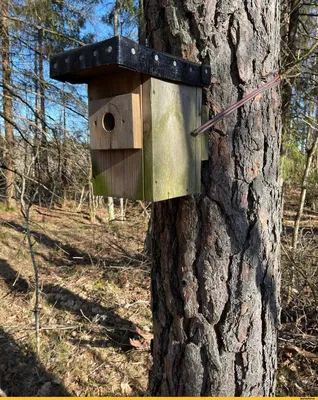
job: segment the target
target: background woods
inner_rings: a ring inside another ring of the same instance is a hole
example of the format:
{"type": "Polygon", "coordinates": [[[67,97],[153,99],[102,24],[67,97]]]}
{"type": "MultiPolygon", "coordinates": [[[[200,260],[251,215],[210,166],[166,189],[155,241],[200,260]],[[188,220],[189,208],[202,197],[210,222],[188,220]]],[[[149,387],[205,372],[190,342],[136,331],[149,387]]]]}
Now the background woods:
{"type": "Polygon", "coordinates": [[[282,0],[280,4],[238,1],[213,2],[142,0],[91,1],[63,0],[2,0],[0,7],[1,76],[0,83],[0,296],[3,305],[0,311],[0,348],[9,350],[0,351],[0,387],[10,395],[138,395],[146,393],[170,395],[220,395],[230,390],[233,395],[274,394],[276,353],[275,326],[279,327],[277,395],[317,396],[318,324],[318,121],[318,8],[316,2],[301,0],[282,0]],[[212,65],[213,84],[204,94],[212,116],[261,84],[269,73],[279,72],[283,81],[279,91],[274,89],[247,104],[219,125],[222,134],[210,133],[210,159],[203,164],[203,192],[201,197],[178,199],[153,205],[153,216],[145,255],[144,244],[151,209],[148,204],[126,201],[115,200],[114,216],[111,201],[92,193],[86,86],[63,84],[49,79],[49,58],[53,54],[114,36],[114,32],[131,38],[158,50],[212,65]],[[30,251],[38,267],[39,289],[40,347],[37,353],[33,319],[35,281],[30,251]],[[281,264],[281,324],[278,323],[278,290],[279,234],[282,230],[281,264]],[[246,368],[244,356],[255,361],[255,375],[246,368]],[[234,362],[233,375],[224,378],[224,367],[234,362]],[[185,359],[196,371],[181,369],[185,359]],[[21,205],[30,210],[27,219],[20,212],[21,205]],[[153,329],[155,333],[151,364],[150,345],[153,329]],[[149,295],[151,283],[154,308],[151,313],[149,295]],[[281,111],[282,132],[280,141],[279,107],[281,111]],[[248,266],[257,265],[252,278],[248,266]],[[253,296],[255,310],[249,303],[248,296],[253,296]],[[245,209],[238,200],[246,196],[245,209]],[[146,377],[151,368],[150,388],[146,377]],[[278,213],[280,201],[282,229],[278,213]],[[193,303],[186,301],[194,292],[193,303]],[[242,314],[240,322],[233,317],[242,314]]]}

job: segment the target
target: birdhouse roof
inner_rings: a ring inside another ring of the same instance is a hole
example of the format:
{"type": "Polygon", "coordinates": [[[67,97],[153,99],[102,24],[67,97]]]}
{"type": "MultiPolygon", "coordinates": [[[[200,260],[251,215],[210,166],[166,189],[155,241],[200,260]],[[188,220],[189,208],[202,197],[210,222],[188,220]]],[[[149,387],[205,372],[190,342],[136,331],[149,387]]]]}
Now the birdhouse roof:
{"type": "Polygon", "coordinates": [[[175,82],[181,82],[189,85],[200,86],[209,85],[211,80],[211,69],[209,65],[203,65],[185,60],[166,53],[160,52],[139,44],[131,40],[121,36],[117,36],[107,40],[73,49],[53,56],[50,61],[50,77],[63,82],[78,83],[87,83],[91,80],[101,76],[110,75],[121,70],[130,70],[158,78],[175,82]]]}

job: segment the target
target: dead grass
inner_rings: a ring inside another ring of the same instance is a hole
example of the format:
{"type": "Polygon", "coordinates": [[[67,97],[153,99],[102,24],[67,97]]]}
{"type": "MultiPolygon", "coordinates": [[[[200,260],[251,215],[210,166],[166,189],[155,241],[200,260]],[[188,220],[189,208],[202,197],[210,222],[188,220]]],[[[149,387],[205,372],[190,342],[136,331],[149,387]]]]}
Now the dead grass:
{"type": "Polygon", "coordinates": [[[149,294],[149,263],[142,253],[147,223],[140,208],[130,206],[127,211],[127,221],[109,224],[88,222],[88,214],[75,212],[70,209],[47,210],[39,207],[33,208],[31,225],[34,251],[40,272],[41,290],[41,353],[35,356],[35,335],[32,309],[34,301],[33,270],[27,245],[23,220],[18,212],[1,212],[0,239],[0,325],[0,387],[11,396],[41,396],[64,395],[89,396],[146,395],[149,364],[149,343],[142,352],[131,346],[130,339],[145,340],[136,332],[148,332],[152,330],[149,294]]]}
{"type": "MultiPolygon", "coordinates": [[[[0,387],[12,396],[50,396],[54,395],[97,396],[147,395],[148,372],[150,365],[149,340],[143,339],[152,332],[149,292],[150,278],[149,263],[142,253],[147,222],[140,207],[129,205],[126,222],[90,223],[87,212],[79,213],[70,208],[49,210],[38,207],[33,208],[31,226],[35,252],[40,271],[41,289],[41,353],[37,356],[35,352],[35,336],[32,310],[34,302],[33,270],[25,236],[24,224],[19,212],[0,213],[0,340],[0,387]],[[139,350],[130,343],[141,345],[139,350]]],[[[318,331],[317,308],[312,291],[315,287],[318,293],[318,214],[307,209],[302,224],[300,249],[295,261],[303,274],[296,272],[292,301],[287,305],[287,288],[290,282],[291,265],[283,251],[282,260],[282,321],[279,333],[279,367],[277,396],[313,396],[318,394],[318,331]]],[[[298,191],[288,192],[285,211],[282,241],[285,249],[289,252],[298,191]]],[[[98,215],[97,221],[105,220],[105,210],[98,215]]]]}

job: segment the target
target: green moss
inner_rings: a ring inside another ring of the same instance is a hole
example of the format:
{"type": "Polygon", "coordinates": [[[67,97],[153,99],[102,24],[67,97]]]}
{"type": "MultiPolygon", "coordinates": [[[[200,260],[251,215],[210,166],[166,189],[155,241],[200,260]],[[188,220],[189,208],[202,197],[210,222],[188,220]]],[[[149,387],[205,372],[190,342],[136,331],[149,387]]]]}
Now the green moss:
{"type": "MultiPolygon", "coordinates": [[[[145,149],[144,154],[144,177],[145,195],[145,199],[149,201],[156,201],[157,199],[154,194],[156,191],[155,186],[157,182],[160,186],[160,192],[168,193],[172,184],[175,184],[171,178],[171,177],[167,176],[167,171],[169,175],[169,168],[163,167],[165,166],[160,166],[160,170],[161,174],[160,176],[155,175],[156,171],[154,163],[155,163],[155,156],[152,151],[159,151],[157,149],[153,149],[154,145],[153,143],[154,135],[156,134],[155,129],[162,132],[166,132],[168,128],[169,119],[174,117],[181,123],[180,111],[176,105],[174,105],[166,111],[156,123],[156,127],[152,129],[151,133],[147,138],[148,140],[144,141],[144,145],[145,149]]],[[[165,164],[167,165],[171,164],[171,160],[167,157],[169,153],[167,151],[165,154],[166,160],[165,164]]],[[[165,149],[161,149],[160,151],[165,151],[165,149]]],[[[169,142],[167,145],[169,146],[169,142]]]]}
{"type": "Polygon", "coordinates": [[[108,196],[109,194],[108,188],[107,187],[106,180],[103,173],[102,173],[94,177],[93,180],[93,185],[94,193],[95,195],[104,196],[108,196]]]}
{"type": "Polygon", "coordinates": [[[202,137],[195,138],[190,135],[191,130],[195,128],[197,119],[196,89],[161,82],[153,79],[150,96],[151,112],[149,132],[144,136],[144,163],[145,199],[151,201],[158,201],[170,198],[182,196],[200,191],[199,173],[198,168],[200,168],[202,137]],[[156,93],[161,93],[165,88],[166,92],[165,101],[156,93]]]}
{"type": "Polygon", "coordinates": [[[15,207],[10,207],[8,208],[6,204],[7,203],[0,203],[0,211],[13,212],[17,210],[17,208],[15,207]]]}
{"type": "Polygon", "coordinates": [[[102,280],[98,281],[94,284],[94,289],[99,290],[104,289],[105,287],[105,282],[102,280]]]}
{"type": "Polygon", "coordinates": [[[140,175],[138,181],[134,198],[137,200],[143,200],[145,196],[144,191],[144,179],[145,175],[144,173],[140,175]]]}
{"type": "Polygon", "coordinates": [[[0,241],[3,241],[9,239],[10,235],[9,236],[8,232],[0,232],[0,241]]]}

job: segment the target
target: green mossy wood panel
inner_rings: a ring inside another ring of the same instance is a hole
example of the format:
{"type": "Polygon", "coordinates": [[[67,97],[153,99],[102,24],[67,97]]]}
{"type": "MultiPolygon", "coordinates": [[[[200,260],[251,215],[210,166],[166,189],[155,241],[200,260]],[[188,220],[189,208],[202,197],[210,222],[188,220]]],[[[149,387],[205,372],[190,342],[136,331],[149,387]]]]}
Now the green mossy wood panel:
{"type": "Polygon", "coordinates": [[[144,199],[143,180],[143,174],[142,149],[128,149],[126,150],[91,150],[93,173],[93,186],[95,195],[121,197],[132,199],[144,199]]]}
{"type": "Polygon", "coordinates": [[[158,201],[200,192],[201,166],[201,137],[195,138],[189,133],[201,124],[201,88],[194,87],[166,82],[155,78],[149,78],[143,84],[143,98],[144,144],[144,166],[145,188],[145,199],[151,201],[158,201]]]}

